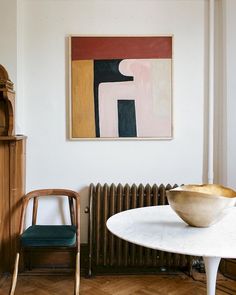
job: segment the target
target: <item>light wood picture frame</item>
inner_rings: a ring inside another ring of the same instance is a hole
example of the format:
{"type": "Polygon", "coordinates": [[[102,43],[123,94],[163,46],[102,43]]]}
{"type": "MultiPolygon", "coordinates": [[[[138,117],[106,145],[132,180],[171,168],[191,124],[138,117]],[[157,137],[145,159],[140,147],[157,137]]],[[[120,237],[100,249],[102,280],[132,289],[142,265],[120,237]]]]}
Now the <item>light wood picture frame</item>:
{"type": "Polygon", "coordinates": [[[173,36],[101,36],[70,36],[70,116],[69,120],[70,132],[70,140],[86,139],[98,140],[105,139],[172,139],[172,61],[173,57],[172,50],[173,36]]]}

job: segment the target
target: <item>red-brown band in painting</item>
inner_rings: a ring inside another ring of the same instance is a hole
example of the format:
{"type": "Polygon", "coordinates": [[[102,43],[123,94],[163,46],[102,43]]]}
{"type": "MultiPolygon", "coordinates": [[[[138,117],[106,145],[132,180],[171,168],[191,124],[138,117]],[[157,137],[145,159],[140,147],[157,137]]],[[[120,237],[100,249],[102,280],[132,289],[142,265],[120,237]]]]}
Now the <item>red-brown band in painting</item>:
{"type": "Polygon", "coordinates": [[[72,60],[87,60],[91,59],[95,60],[112,59],[126,59],[133,58],[131,59],[139,58],[147,59],[152,58],[172,58],[172,37],[163,37],[71,37],[71,48],[72,60]]]}

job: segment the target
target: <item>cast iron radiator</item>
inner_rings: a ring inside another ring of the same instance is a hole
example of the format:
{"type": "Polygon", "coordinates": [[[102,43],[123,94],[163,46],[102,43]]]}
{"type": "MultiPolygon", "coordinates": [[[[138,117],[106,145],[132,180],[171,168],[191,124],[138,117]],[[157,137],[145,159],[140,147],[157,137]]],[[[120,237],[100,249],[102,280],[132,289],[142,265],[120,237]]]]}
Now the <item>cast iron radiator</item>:
{"type": "Polygon", "coordinates": [[[149,184],[145,185],[135,185],[129,186],[127,183],[124,187],[120,184],[117,186],[113,185],[90,184],[90,191],[89,218],[89,253],[88,274],[89,276],[100,273],[156,273],[165,271],[170,272],[184,269],[190,271],[191,260],[191,256],[182,255],[155,250],[150,249],[132,244],[121,239],[115,236],[108,231],[106,227],[106,222],[109,217],[117,213],[128,209],[149,206],[164,205],[168,204],[166,196],[166,191],[178,186],[179,185],[156,185],[150,186],[149,184]]]}

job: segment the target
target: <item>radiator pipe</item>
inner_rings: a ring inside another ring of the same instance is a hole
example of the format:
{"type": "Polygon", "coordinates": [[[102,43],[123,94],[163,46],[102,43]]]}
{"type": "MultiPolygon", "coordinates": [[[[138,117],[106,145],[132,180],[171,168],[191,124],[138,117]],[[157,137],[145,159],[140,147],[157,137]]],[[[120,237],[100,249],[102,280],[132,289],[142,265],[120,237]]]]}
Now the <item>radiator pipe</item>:
{"type": "Polygon", "coordinates": [[[209,131],[208,138],[208,183],[211,184],[214,182],[214,106],[215,108],[214,101],[214,47],[214,43],[215,37],[214,39],[215,29],[215,0],[209,0],[209,94],[208,92],[209,98],[209,112],[208,133],[209,131]]]}

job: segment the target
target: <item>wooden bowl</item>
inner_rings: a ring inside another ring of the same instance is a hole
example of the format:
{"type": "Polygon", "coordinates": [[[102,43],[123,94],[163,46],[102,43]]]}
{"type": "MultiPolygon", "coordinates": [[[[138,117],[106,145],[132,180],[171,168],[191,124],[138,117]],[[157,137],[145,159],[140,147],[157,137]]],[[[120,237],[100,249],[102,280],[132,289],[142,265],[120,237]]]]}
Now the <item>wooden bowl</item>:
{"type": "Polygon", "coordinates": [[[214,224],[223,218],[231,207],[235,206],[236,202],[236,193],[234,190],[224,187],[220,185],[210,184],[205,184],[201,185],[186,185],[178,187],[167,192],[168,201],[171,207],[185,222],[191,226],[198,227],[208,227],[214,224]]]}

